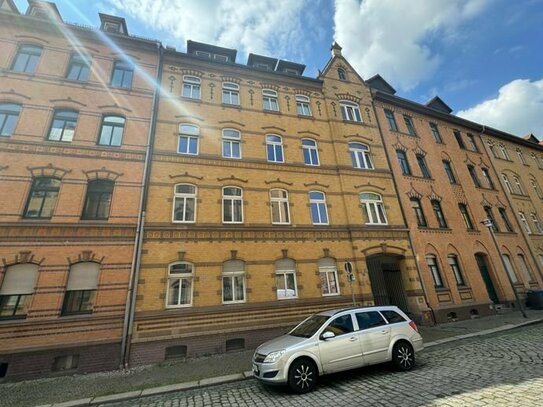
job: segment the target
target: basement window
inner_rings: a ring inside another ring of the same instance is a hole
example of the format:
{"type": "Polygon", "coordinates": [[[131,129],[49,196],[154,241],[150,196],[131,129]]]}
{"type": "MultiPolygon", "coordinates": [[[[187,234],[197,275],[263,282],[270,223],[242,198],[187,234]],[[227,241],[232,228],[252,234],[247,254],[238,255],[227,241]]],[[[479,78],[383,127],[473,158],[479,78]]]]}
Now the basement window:
{"type": "Polygon", "coordinates": [[[52,368],[52,372],[69,370],[76,369],[78,366],[79,358],[79,354],[69,355],[56,357],[53,364],[52,368]]]}
{"type": "Polygon", "coordinates": [[[0,378],[2,378],[6,376],[8,367],[8,363],[2,362],[4,363],[0,363],[0,378]]]}
{"type": "Polygon", "coordinates": [[[179,345],[175,346],[171,346],[166,348],[165,351],[165,360],[170,360],[186,358],[187,354],[187,346],[185,345],[179,345]]]}
{"type": "Polygon", "coordinates": [[[237,351],[246,349],[245,348],[245,340],[242,338],[234,338],[236,339],[231,339],[226,341],[226,352],[237,351]]]}

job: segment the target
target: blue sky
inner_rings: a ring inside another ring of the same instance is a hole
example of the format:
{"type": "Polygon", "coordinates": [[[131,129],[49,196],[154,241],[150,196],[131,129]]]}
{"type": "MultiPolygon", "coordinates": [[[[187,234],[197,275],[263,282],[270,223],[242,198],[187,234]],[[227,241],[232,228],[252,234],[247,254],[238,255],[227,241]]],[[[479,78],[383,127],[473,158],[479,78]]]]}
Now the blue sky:
{"type": "MultiPolygon", "coordinates": [[[[56,0],[57,5],[65,21],[99,26],[98,11],[126,17],[130,33],[157,39],[182,51],[186,50],[186,40],[190,39],[238,49],[238,63],[245,63],[249,52],[264,54],[306,64],[306,75],[315,77],[329,59],[331,43],[336,39],[343,48],[343,54],[364,79],[379,73],[395,87],[398,95],[423,103],[437,94],[459,115],[521,136],[531,132],[543,139],[543,0],[250,0],[56,0]]],[[[26,10],[26,0],[15,0],[21,12],[26,10]]]]}

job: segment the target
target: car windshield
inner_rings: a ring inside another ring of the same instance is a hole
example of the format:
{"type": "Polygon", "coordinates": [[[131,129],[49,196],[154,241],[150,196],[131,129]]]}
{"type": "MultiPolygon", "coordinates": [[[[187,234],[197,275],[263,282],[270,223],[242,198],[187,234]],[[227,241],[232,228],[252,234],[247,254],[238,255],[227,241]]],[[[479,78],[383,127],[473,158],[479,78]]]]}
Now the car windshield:
{"type": "Polygon", "coordinates": [[[317,331],[329,318],[328,316],[318,315],[313,315],[301,323],[291,331],[290,330],[289,335],[308,338],[314,335],[317,331]]]}

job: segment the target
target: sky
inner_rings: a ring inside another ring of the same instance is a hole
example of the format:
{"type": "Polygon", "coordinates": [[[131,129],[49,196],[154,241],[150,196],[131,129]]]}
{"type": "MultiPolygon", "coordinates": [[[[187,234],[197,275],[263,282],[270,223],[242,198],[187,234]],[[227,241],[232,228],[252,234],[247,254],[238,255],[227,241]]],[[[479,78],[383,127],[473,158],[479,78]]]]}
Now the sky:
{"type": "MultiPolygon", "coordinates": [[[[437,94],[453,109],[453,114],[520,136],[532,133],[543,140],[543,0],[251,0],[55,0],[64,20],[99,27],[98,12],[126,17],[129,33],[157,39],[184,52],[188,39],[238,49],[237,63],[246,63],[248,54],[255,53],[306,64],[306,76],[316,77],[330,57],[330,45],[336,40],[343,48],[343,55],[365,80],[378,73],[397,90],[397,95],[423,104],[437,94]]],[[[19,10],[26,11],[26,0],[15,0],[19,10]]]]}

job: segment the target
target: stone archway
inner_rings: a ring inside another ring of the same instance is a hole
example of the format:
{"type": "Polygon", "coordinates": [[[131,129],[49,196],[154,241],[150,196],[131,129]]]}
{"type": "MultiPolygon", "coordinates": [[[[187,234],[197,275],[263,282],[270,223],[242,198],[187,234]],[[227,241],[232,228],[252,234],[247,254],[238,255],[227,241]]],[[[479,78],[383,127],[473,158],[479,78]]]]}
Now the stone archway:
{"type": "Polygon", "coordinates": [[[409,312],[408,306],[407,295],[402,280],[402,275],[400,265],[400,261],[404,260],[404,256],[392,254],[382,254],[384,253],[370,256],[366,258],[367,266],[375,305],[396,305],[405,312],[409,312]]]}

